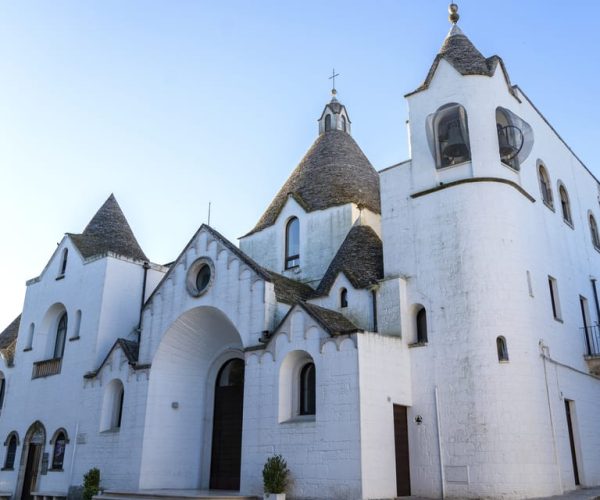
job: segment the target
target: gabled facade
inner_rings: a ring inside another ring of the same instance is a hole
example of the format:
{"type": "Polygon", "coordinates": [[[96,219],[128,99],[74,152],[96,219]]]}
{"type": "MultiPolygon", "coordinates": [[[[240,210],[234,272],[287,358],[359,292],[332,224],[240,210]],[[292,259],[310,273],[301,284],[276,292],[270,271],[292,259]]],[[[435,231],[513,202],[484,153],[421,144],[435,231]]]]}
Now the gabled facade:
{"type": "Polygon", "coordinates": [[[172,264],[161,266],[148,261],[112,194],[81,234],[66,234],[39,277],[29,281],[23,312],[1,335],[0,435],[6,438],[0,489],[23,499],[35,492],[75,493],[85,471],[99,467],[103,486],[121,498],[137,490],[234,490],[243,495],[262,495],[261,471],[267,456],[283,454],[292,473],[291,498],[383,499],[410,494],[435,498],[524,498],[557,494],[576,487],[600,485],[600,331],[600,309],[596,281],[600,275],[599,184],[519,88],[512,85],[500,57],[485,58],[458,27],[456,6],[451,6],[451,29],[422,86],[408,95],[411,159],[377,172],[352,137],[348,112],[334,94],[320,116],[317,139],[238,248],[210,226],[202,225],[172,264]]]}

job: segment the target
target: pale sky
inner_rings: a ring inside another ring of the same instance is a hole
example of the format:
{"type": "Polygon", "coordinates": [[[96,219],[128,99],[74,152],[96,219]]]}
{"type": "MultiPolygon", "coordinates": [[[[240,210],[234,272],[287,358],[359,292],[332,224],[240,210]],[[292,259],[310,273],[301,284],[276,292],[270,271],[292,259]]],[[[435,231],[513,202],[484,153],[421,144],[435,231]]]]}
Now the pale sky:
{"type": "MultiPolygon", "coordinates": [[[[85,0],[0,1],[0,236],[4,274],[0,289],[0,331],[21,311],[26,280],[39,274],[65,232],[81,232],[100,205],[114,192],[146,254],[156,263],[171,262],[206,218],[208,203],[212,201],[212,225],[232,241],[250,230],[318,133],[316,121],[329,97],[331,68],[341,73],[337,81],[339,99],[348,107],[354,137],[378,170],[407,158],[405,94],[421,84],[449,28],[446,0],[306,0],[291,2],[268,0],[85,0]]],[[[460,27],[485,56],[503,56],[512,81],[521,87],[595,175],[600,177],[600,163],[595,149],[600,139],[599,63],[600,1],[507,0],[501,2],[466,0],[459,2],[460,27]]]]}

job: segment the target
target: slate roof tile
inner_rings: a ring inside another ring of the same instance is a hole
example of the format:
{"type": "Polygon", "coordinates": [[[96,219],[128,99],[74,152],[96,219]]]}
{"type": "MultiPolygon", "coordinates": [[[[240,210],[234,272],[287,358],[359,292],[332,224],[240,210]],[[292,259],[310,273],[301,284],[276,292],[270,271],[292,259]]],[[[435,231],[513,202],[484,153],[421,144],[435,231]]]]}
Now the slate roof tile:
{"type": "Polygon", "coordinates": [[[380,195],[378,174],[355,141],[348,133],[338,130],[331,130],[320,134],[273,200],[256,225],[246,236],[250,235],[274,224],[280,212],[290,195],[300,200],[303,207],[307,212],[324,209],[349,203],[354,203],[375,213],[380,213],[380,195]]]}
{"type": "Polygon", "coordinates": [[[115,197],[112,193],[107,200],[97,212],[81,234],[67,234],[71,239],[84,258],[88,258],[105,253],[109,251],[122,256],[147,262],[147,257],[139,245],[115,197]]]}

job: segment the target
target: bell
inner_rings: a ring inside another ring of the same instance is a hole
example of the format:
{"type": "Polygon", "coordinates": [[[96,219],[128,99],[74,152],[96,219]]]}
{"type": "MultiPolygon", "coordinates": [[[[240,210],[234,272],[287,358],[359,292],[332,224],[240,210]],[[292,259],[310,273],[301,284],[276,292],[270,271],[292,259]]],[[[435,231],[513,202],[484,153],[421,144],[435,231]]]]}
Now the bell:
{"type": "Polygon", "coordinates": [[[510,129],[516,129],[521,133],[519,129],[513,126],[505,126],[503,127],[499,124],[497,124],[497,128],[499,145],[499,150],[500,156],[502,160],[512,160],[518,153],[520,149],[516,145],[514,142],[514,139],[511,133],[510,129]]]}
{"type": "Polygon", "coordinates": [[[446,135],[446,145],[443,150],[443,156],[453,159],[468,156],[468,150],[463,138],[460,126],[460,120],[455,120],[448,123],[446,135]]]}

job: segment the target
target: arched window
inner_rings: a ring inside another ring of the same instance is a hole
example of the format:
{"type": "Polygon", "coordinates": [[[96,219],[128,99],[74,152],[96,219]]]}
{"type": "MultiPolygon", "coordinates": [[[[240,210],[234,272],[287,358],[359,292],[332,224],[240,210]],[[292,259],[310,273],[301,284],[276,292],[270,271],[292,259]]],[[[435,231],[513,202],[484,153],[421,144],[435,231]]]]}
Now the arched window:
{"type": "Polygon", "coordinates": [[[548,207],[553,208],[553,198],[552,193],[551,186],[547,172],[544,166],[541,163],[538,168],[538,173],[541,193],[543,201],[548,207]]]}
{"type": "Polygon", "coordinates": [[[342,126],[342,130],[345,132],[347,132],[347,121],[344,115],[341,116],[342,126]]]}
{"type": "Polygon", "coordinates": [[[66,444],[68,443],[66,432],[64,429],[59,429],[55,434],[50,443],[54,445],[53,450],[51,470],[62,470],[63,468],[66,444]]]}
{"type": "Polygon", "coordinates": [[[428,339],[427,332],[427,324],[426,311],[424,307],[423,307],[418,310],[416,317],[416,325],[417,339],[417,343],[427,343],[428,339]]]}
{"type": "Polygon", "coordinates": [[[7,448],[6,452],[4,465],[3,470],[13,470],[15,461],[18,444],[18,434],[14,431],[9,434],[4,444],[7,448]]]}
{"type": "Polygon", "coordinates": [[[325,131],[327,131],[331,130],[331,115],[329,114],[327,114],[325,118],[325,131]]]}
{"type": "Polygon", "coordinates": [[[124,403],[124,389],[123,384],[120,379],[115,379],[110,382],[106,388],[104,396],[100,424],[100,431],[119,430],[121,426],[124,403]]]}
{"type": "Polygon", "coordinates": [[[299,415],[314,415],[316,407],[316,386],[315,367],[314,363],[310,362],[303,366],[300,372],[300,389],[299,394],[300,398],[299,411],[299,415]]]}
{"type": "Polygon", "coordinates": [[[286,226],[285,249],[285,270],[299,266],[299,221],[297,217],[292,217],[288,222],[286,226]]]}
{"type": "Polygon", "coordinates": [[[559,187],[559,194],[561,205],[562,213],[564,221],[571,225],[573,224],[571,215],[570,204],[568,194],[564,185],[560,184],[559,187]]]}
{"type": "Polygon", "coordinates": [[[340,292],[340,307],[342,308],[346,308],[348,305],[347,294],[347,290],[346,288],[342,288],[340,292]]]}
{"type": "Polygon", "coordinates": [[[65,275],[67,265],[68,255],[68,249],[66,248],[64,249],[63,250],[62,255],[59,272],[58,277],[61,277],[65,275]]]}
{"type": "Polygon", "coordinates": [[[427,133],[429,145],[436,161],[436,168],[442,168],[451,166],[471,160],[470,146],[467,115],[463,106],[455,103],[451,103],[443,106],[436,112],[427,117],[427,133]]]}
{"type": "Polygon", "coordinates": [[[502,336],[498,336],[496,340],[497,351],[498,359],[501,362],[509,361],[507,346],[506,339],[502,336]]]}
{"type": "Polygon", "coordinates": [[[35,324],[31,323],[29,327],[25,350],[31,350],[33,345],[34,334],[35,330],[35,324]]]}
{"type": "Polygon", "coordinates": [[[60,318],[57,326],[56,333],[54,352],[54,359],[61,358],[63,357],[68,323],[67,317],[67,313],[63,312],[60,318]]]}
{"type": "Polygon", "coordinates": [[[591,213],[589,216],[589,222],[592,241],[593,244],[596,249],[600,250],[600,239],[596,222],[594,217],[591,213]]]}
{"type": "Polygon", "coordinates": [[[75,316],[75,325],[74,330],[70,339],[71,340],[79,339],[80,335],[81,322],[82,316],[81,310],[77,310],[75,316]]]}

